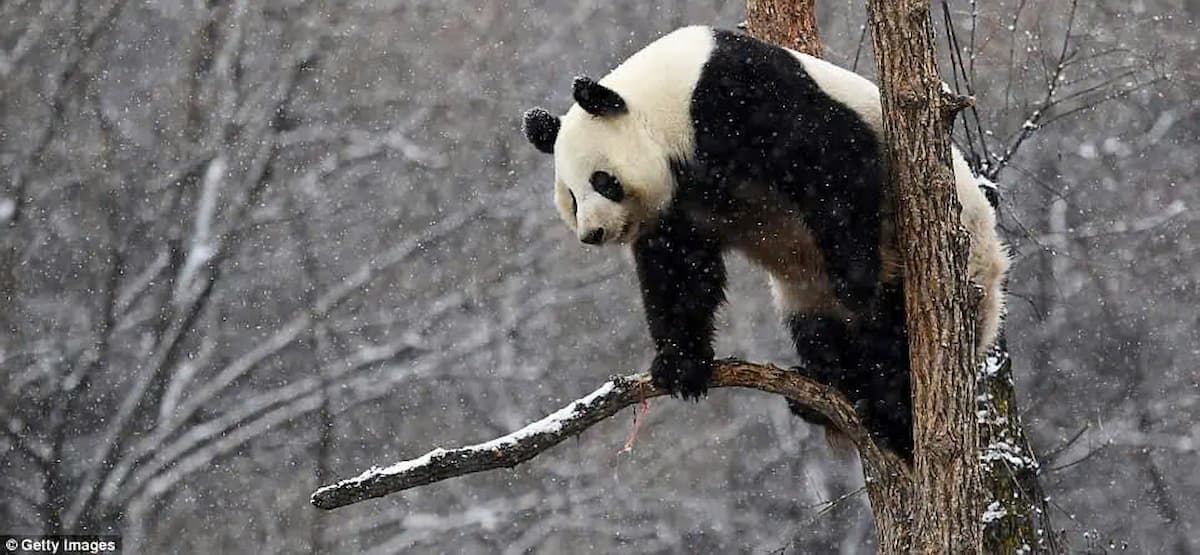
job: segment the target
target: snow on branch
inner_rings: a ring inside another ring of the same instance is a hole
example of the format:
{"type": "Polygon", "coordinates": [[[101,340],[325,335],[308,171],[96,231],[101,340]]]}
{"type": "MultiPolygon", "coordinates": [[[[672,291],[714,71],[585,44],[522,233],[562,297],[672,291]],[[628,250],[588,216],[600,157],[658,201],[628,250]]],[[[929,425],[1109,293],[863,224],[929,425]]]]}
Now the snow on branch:
{"type": "MultiPolygon", "coordinates": [[[[508,435],[484,443],[452,449],[435,449],[416,459],[401,461],[384,468],[374,467],[353,478],[320,488],[311,495],[311,503],[319,508],[329,510],[459,476],[493,469],[513,467],[532,458],[629,406],[649,398],[666,395],[665,391],[656,387],[647,372],[621,377],[614,377],[590,394],[571,403],[550,415],[508,435]]],[[[709,387],[742,387],[783,395],[823,415],[856,445],[866,467],[887,470],[901,464],[895,455],[882,451],[871,439],[846,398],[831,388],[804,376],[796,370],[785,370],[772,365],[760,365],[733,359],[719,360],[709,387]]]]}

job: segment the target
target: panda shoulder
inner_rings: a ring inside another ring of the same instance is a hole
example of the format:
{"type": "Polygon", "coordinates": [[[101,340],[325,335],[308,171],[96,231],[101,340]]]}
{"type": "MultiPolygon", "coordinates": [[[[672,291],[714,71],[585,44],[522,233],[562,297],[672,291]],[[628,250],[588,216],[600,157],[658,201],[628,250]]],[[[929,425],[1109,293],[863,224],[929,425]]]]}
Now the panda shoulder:
{"type": "Polygon", "coordinates": [[[876,133],[882,133],[883,125],[880,92],[876,84],[861,75],[820,58],[788,49],[790,53],[798,59],[804,70],[823,92],[836,101],[848,107],[860,116],[876,133]]]}

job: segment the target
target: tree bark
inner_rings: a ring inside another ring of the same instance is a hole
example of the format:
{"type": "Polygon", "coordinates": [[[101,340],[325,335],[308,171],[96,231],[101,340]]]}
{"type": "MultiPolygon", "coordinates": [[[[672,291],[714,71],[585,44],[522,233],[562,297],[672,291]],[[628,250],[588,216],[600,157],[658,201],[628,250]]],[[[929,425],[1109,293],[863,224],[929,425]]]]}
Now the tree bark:
{"type": "Polygon", "coordinates": [[[815,0],[746,0],[746,23],[748,32],[759,39],[796,50],[817,57],[821,56],[822,50],[815,14],[815,0]]]}
{"type": "Polygon", "coordinates": [[[966,103],[944,89],[938,74],[928,0],[868,0],[873,44],[879,70],[884,120],[884,142],[895,199],[899,240],[905,271],[905,295],[912,375],[915,453],[914,462],[912,551],[923,553],[977,553],[981,551],[981,483],[979,467],[976,403],[976,360],[974,310],[979,296],[969,284],[966,268],[968,238],[958,221],[960,209],[953,180],[948,135],[950,121],[966,103]]]}

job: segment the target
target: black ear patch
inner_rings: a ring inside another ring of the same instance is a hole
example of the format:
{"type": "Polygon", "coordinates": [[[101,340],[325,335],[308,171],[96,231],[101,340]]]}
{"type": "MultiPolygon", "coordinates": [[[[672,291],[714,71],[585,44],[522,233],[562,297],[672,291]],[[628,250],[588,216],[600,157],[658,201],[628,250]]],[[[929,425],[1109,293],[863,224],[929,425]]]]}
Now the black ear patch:
{"type": "Polygon", "coordinates": [[[525,112],[522,126],[523,132],[528,141],[539,150],[545,153],[552,154],[554,150],[554,146],[561,124],[558,117],[541,108],[534,108],[525,112]]]}
{"type": "Polygon", "coordinates": [[[575,100],[584,110],[593,115],[602,116],[625,113],[627,109],[624,99],[616,92],[584,76],[579,76],[574,79],[573,86],[573,96],[575,100]]]}

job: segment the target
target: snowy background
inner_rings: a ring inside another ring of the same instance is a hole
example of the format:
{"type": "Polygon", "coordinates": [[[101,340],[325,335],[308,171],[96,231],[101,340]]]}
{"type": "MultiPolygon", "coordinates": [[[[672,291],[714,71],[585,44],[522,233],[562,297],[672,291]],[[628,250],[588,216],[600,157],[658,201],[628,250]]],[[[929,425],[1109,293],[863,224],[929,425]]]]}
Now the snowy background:
{"type": "MultiPolygon", "coordinates": [[[[551,208],[551,163],[519,134],[520,113],[534,104],[565,111],[574,74],[598,76],[656,36],[690,22],[732,27],[743,18],[743,2],[287,1],[9,0],[0,11],[0,533],[119,532],[136,552],[290,553],[311,552],[873,552],[873,532],[857,463],[832,457],[817,431],[790,417],[781,398],[720,390],[700,404],[655,400],[632,453],[618,455],[633,421],[631,410],[515,470],[474,475],[328,513],[308,505],[312,489],[370,466],[503,435],[596,388],[608,375],[645,369],[651,356],[628,258],[618,251],[586,249],[573,239],[551,208]]],[[[1197,0],[1104,0],[1079,6],[1064,71],[1057,72],[1071,7],[1066,0],[1007,0],[978,6],[974,64],[979,124],[998,157],[1027,123],[1036,128],[1000,174],[1005,232],[1015,256],[1008,327],[1025,419],[1042,461],[1054,518],[1073,549],[1185,553],[1200,549],[1200,217],[1200,87],[1197,0]],[[1056,72],[1055,105],[1034,117],[1056,72]]],[[[718,353],[787,364],[794,359],[765,292],[765,279],[737,261],[718,353]]],[[[861,43],[862,2],[818,1],[827,59],[872,75],[870,42],[861,43]]],[[[949,5],[964,49],[972,22],[970,1],[949,5]]]]}

